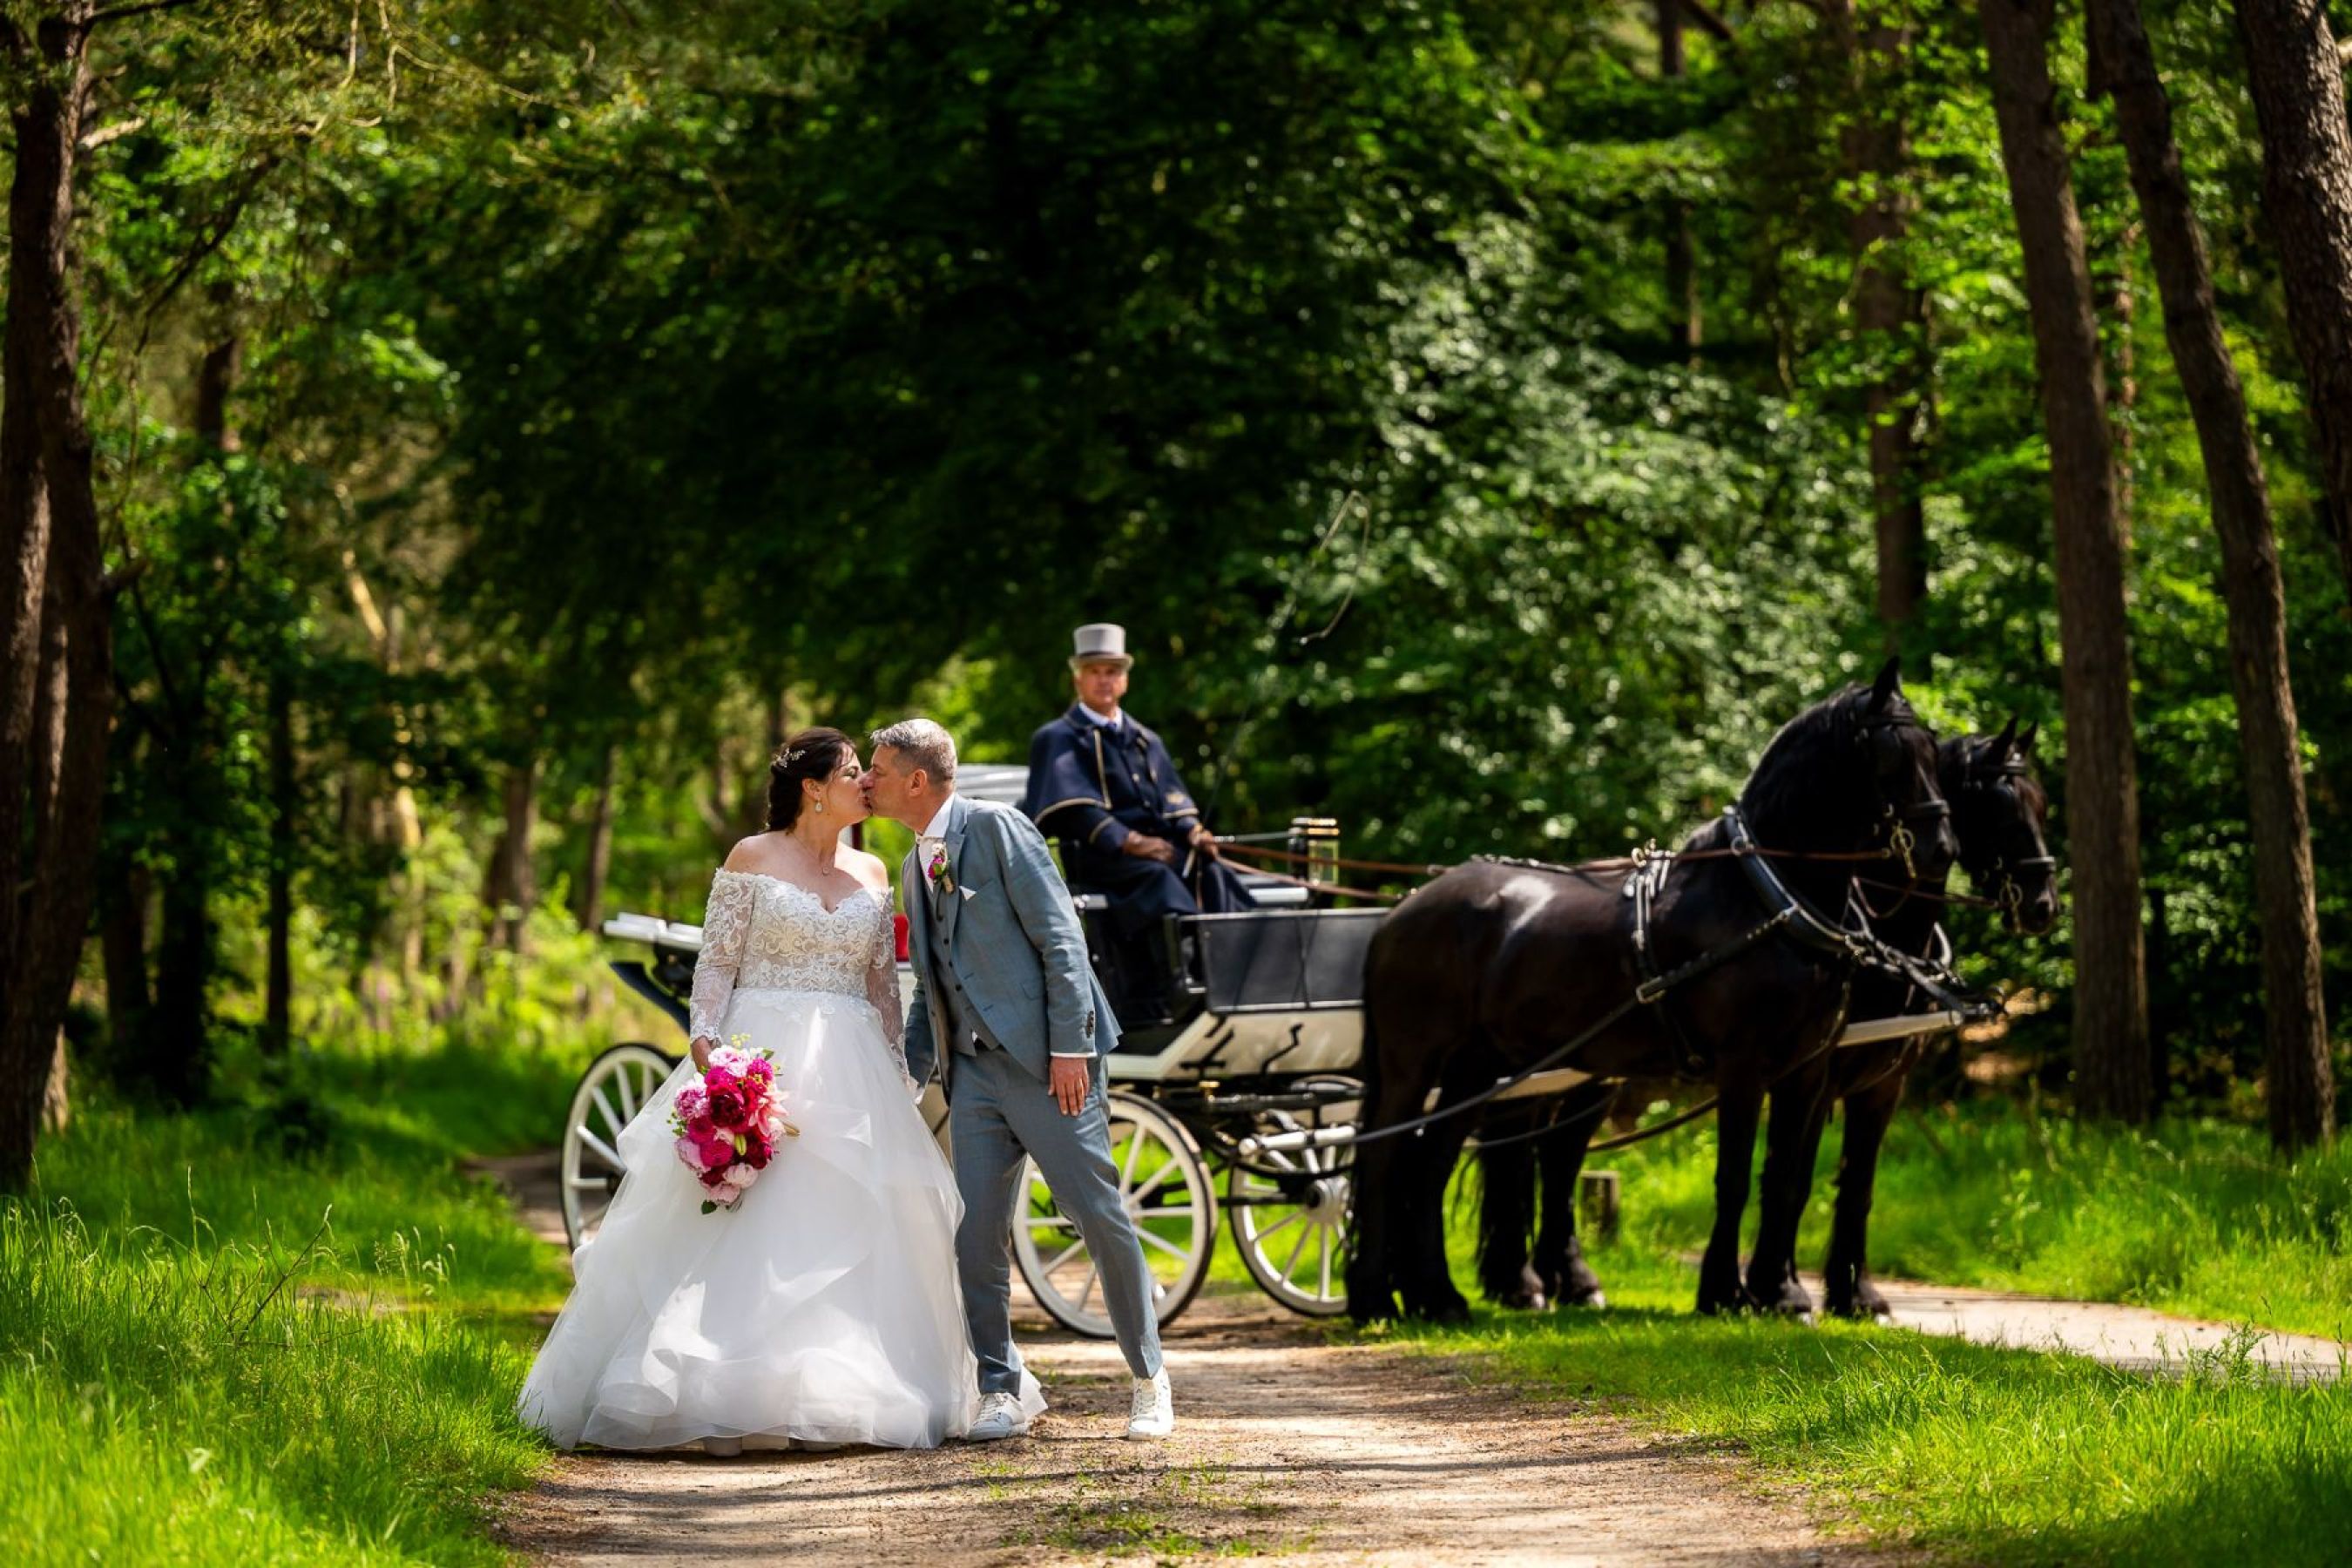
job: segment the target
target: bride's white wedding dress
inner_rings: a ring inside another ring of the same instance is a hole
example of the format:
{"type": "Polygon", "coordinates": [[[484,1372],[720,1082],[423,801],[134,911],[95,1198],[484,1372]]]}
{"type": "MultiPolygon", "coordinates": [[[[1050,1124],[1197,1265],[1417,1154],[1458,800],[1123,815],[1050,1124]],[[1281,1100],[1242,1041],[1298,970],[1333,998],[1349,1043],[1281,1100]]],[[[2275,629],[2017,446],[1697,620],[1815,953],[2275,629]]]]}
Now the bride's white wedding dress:
{"type": "MultiPolygon", "coordinates": [[[[770,1052],[789,1120],[799,1128],[733,1209],[702,1215],[703,1189],[676,1157],[667,1118],[677,1091],[698,1076],[689,1058],[624,1129],[617,1144],[627,1171],[594,1240],[575,1257],[576,1285],[525,1383],[520,1411],[560,1445],[654,1450],[707,1441],[715,1448],[785,1447],[789,1442],[929,1447],[967,1429],[980,1399],[952,1251],[961,1205],[951,1173],[913,1102],[904,1058],[888,889],[860,890],[829,910],[816,893],[770,876],[720,870],[712,886],[690,1007],[693,1034],[770,1052]]],[[[1045,1403],[1024,1373],[1022,1402],[1034,1415],[1045,1403]]]]}

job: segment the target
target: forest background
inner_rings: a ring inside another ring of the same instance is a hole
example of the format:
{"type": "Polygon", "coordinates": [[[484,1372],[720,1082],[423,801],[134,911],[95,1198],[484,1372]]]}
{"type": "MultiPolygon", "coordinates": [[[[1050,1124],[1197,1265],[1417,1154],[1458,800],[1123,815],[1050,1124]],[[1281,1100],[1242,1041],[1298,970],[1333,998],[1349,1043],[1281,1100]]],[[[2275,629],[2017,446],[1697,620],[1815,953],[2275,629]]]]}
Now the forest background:
{"type": "MultiPolygon", "coordinates": [[[[1571,859],[1674,838],[1726,804],[1777,723],[1895,649],[1923,714],[1947,731],[2036,723],[2061,863],[2117,865],[2084,848],[2060,603],[2066,530],[2104,527],[2116,546],[2127,729],[2137,946],[2087,961],[2074,925],[2032,943],[1958,916],[1971,971],[2029,988],[2000,1052],[2011,1079],[2063,1098],[2086,1051],[2126,1063],[2088,1108],[2137,1120],[2161,1104],[2259,1120],[2270,1069],[2256,847],[2215,515],[2122,133],[2077,9],[2017,6],[2057,86],[2046,104],[2079,213],[2113,505],[2086,521],[2056,486],[2032,293],[1979,7],[1882,3],[1140,3],[425,4],[58,6],[8,27],[17,94],[9,389],[55,494],[79,449],[92,506],[54,504],[51,648],[108,647],[102,763],[75,774],[66,705],[23,709],[66,764],[11,775],[22,831],[11,1059],[49,1058],[34,932],[67,931],[63,1060],[100,1095],[182,1106],[287,1089],[307,1052],[399,1046],[467,1016],[552,1032],[632,1005],[598,973],[593,931],[617,908],[696,920],[709,868],[760,820],[767,751],[792,726],[938,715],[976,760],[1012,760],[1066,700],[1068,628],[1121,620],[1139,652],[1133,709],[1166,735],[1223,829],[1336,816],[1351,853],[1438,862],[1487,850],[1571,859]],[[26,155],[63,81],[67,219],[42,232],[26,155]],[[40,322],[79,309],[70,378],[40,374],[40,322]],[[2080,978],[2145,964],[2086,1024],[2080,978]],[[47,418],[78,388],[83,448],[47,418]]],[[[2214,0],[2154,0],[2145,13],[2271,511],[2312,877],[2297,944],[2340,1005],[2352,951],[2352,617],[2332,521],[2325,384],[2309,381],[2241,16],[2214,0]]],[[[2298,1080],[2282,1142],[2323,1134],[2339,1024],[2298,1080]]],[[[64,657],[17,667],[13,687],[66,689],[64,657]]]]}

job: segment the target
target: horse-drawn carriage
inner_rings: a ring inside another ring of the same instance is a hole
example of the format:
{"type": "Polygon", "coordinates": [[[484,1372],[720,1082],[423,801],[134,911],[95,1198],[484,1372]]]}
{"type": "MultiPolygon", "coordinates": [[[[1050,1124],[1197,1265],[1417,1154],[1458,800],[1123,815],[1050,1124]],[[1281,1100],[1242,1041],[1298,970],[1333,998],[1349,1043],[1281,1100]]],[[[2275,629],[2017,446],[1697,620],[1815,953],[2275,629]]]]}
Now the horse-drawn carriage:
{"type": "MultiPolygon", "coordinates": [[[[1256,910],[1172,921],[1163,955],[1167,972],[1139,989],[1123,984],[1116,965],[1132,961],[1133,944],[1113,942],[1103,900],[1076,896],[1092,957],[1116,1005],[1137,989],[1165,999],[1148,1017],[1121,1016],[1122,1041],[1108,1063],[1112,1155],[1158,1288],[1157,1312],[1163,1324],[1181,1311],[1209,1277],[1222,1220],[1248,1277],[1283,1306],[1316,1317],[1346,1312],[1351,1169],[1359,1148],[1416,1131],[1416,1122],[1454,1121],[1429,1147],[1458,1150],[1471,1121],[1459,1113],[1501,1100],[1599,1105],[1593,1095],[1626,1072],[1554,1050],[1538,1058],[1414,1082],[1406,1104],[1392,1076],[1384,1108],[1366,1105],[1365,967],[1387,910],[1341,906],[1327,868],[1338,866],[1335,827],[1302,822],[1289,835],[1306,877],[1255,877],[1256,910]]],[[[621,1177],[616,1133],[676,1066],[675,1056],[639,1042],[612,1047],[584,1073],[572,1101],[562,1149],[562,1209],[573,1247],[587,1242],[621,1177]]],[[[1032,1295],[1059,1322],[1079,1333],[1108,1338],[1112,1331],[1087,1247],[1033,1165],[1013,1238],[1016,1263],[1032,1295]]],[[[1836,927],[1811,933],[1816,943],[1843,944],[1853,962],[1901,978],[1891,1016],[1848,1022],[1841,1009],[1821,1047],[1881,1046],[1956,1027],[1982,1008],[1937,981],[1950,973],[1836,927]]],[[[651,958],[614,962],[615,973],[684,1027],[699,928],[625,913],[606,923],[606,935],[651,947],[651,958]]],[[[1025,768],[966,767],[957,781],[966,794],[1009,804],[1022,797],[1025,768]]],[[[1649,1002],[1737,957],[1735,943],[1669,974],[1652,974],[1624,1007],[1649,1002]]],[[[1819,917],[1783,888],[1761,937],[1819,917]]],[[[1780,883],[1753,849],[1741,852],[1769,911],[1780,883]]],[[[1907,833],[1889,810],[1888,850],[1908,859],[1907,833]]],[[[945,1109],[934,1086],[922,1102],[936,1132],[944,1126],[945,1109]]],[[[1627,897],[1664,884],[1664,857],[1654,879],[1626,878],[1627,897]]],[[[911,994],[912,973],[900,963],[901,996],[911,994]]],[[[1538,868],[1579,876],[1590,868],[1538,868]]]]}

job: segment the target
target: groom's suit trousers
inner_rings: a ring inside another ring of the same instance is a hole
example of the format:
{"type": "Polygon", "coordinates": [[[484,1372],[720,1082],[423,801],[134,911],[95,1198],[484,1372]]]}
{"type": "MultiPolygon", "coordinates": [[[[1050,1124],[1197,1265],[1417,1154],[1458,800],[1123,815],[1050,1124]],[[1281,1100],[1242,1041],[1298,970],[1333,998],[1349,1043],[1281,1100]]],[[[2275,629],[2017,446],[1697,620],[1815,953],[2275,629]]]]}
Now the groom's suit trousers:
{"type": "MultiPolygon", "coordinates": [[[[1150,1377],[1161,1365],[1151,1278],[1120,1194],[1110,1152],[1106,1112],[1107,1070],[1099,1056],[1091,1062],[1092,1089],[1079,1115],[1066,1115],[1039,1079],[1003,1049],[987,1049],[956,1058],[950,1104],[952,1149],[957,1180],[967,1207],[955,1240],[962,1295],[979,1365],[981,1391],[1018,1393],[1020,1363],[1013,1347],[1009,1309],[1010,1228],[1025,1196],[1020,1190],[1024,1154],[1035,1158],[1061,1212],[1074,1220],[1100,1274],[1100,1285],[1119,1346],[1134,1376],[1150,1377]]],[[[1048,1238],[1046,1245],[1056,1253],[1069,1243],[1048,1238]]]]}

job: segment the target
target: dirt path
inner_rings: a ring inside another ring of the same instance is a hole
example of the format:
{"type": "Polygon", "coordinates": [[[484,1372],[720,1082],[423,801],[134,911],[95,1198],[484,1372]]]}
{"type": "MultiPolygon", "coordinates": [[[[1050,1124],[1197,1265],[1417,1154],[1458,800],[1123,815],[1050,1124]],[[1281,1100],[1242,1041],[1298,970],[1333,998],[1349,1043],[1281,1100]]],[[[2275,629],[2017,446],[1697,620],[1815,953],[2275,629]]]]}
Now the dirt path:
{"type": "MultiPolygon", "coordinates": [[[[2178,1373],[2198,1354],[2217,1352],[2242,1337],[2250,1359],[2294,1384],[2335,1381],[2343,1374],[2352,1348],[2324,1339],[2270,1331],[2248,1331],[2230,1325],[2179,1317],[2133,1306],[2076,1301],[1973,1289],[1880,1279],[1896,1324],[1927,1332],[1948,1334],[1993,1345],[2083,1354],[2126,1370],[2178,1373]]],[[[1808,1278],[1808,1286],[1821,1300],[1824,1290],[1820,1279],[1808,1278]]]]}
{"type": "Polygon", "coordinates": [[[1660,1442],[1615,1419],[1555,1403],[1538,1406],[1465,1381],[1439,1362],[1372,1347],[1328,1346],[1254,1296],[1219,1294],[1195,1301],[1165,1342],[1181,1420],[1175,1438],[1155,1446],[1121,1441],[1128,1378],[1113,1346],[1048,1333],[1033,1310],[1020,1314],[1023,1346],[1055,1405],[1026,1439],[916,1453],[867,1451],[710,1458],[569,1456],[509,1519],[509,1540],[553,1562],[588,1565],[682,1563],[789,1556],[798,1563],[1028,1564],[1211,1555],[1300,1563],[1794,1564],[1889,1562],[1886,1554],[1824,1541],[1792,1498],[1768,1496],[1735,1458],[1660,1442]]]}
{"type": "MultiPolygon", "coordinates": [[[[1251,1292],[1204,1293],[1165,1334],[1181,1426],[1166,1444],[1123,1442],[1128,1378],[1115,1347],[1059,1333],[1025,1298],[1016,1298],[1016,1331],[1054,1405],[1025,1439],[908,1454],[870,1450],[709,1458],[569,1455],[509,1511],[500,1532],[511,1543],[553,1563],[641,1565],[791,1559],[799,1563],[1029,1564],[1175,1559],[1198,1554],[1300,1563],[1796,1564],[1889,1563],[1887,1553],[1823,1540],[1795,1497],[1768,1492],[1736,1458],[1643,1435],[1625,1422],[1565,1403],[1533,1405],[1469,1381],[1441,1361],[1374,1346],[1329,1346],[1300,1321],[1251,1292]]],[[[561,1243],[551,1161],[541,1157],[479,1163],[509,1184],[532,1229],[561,1243]]]]}

